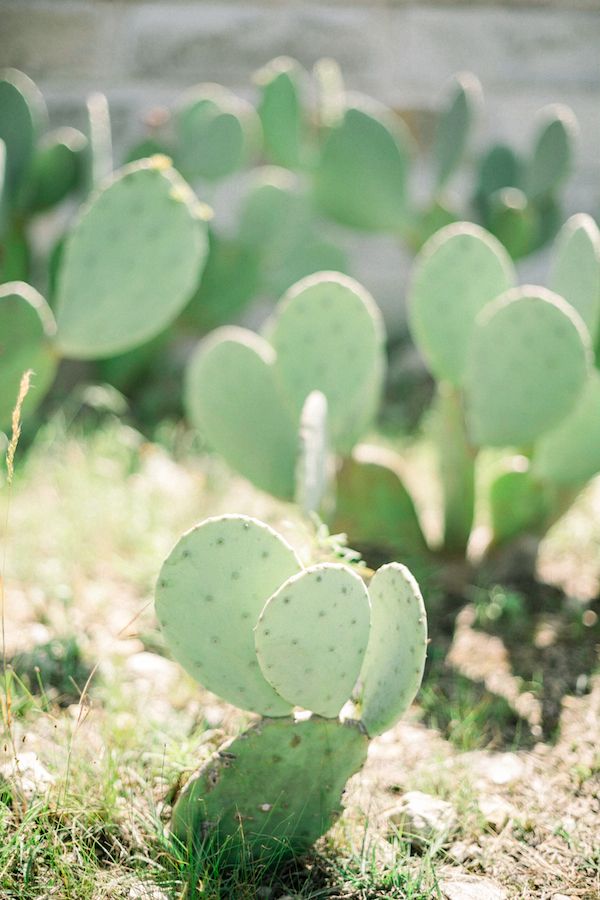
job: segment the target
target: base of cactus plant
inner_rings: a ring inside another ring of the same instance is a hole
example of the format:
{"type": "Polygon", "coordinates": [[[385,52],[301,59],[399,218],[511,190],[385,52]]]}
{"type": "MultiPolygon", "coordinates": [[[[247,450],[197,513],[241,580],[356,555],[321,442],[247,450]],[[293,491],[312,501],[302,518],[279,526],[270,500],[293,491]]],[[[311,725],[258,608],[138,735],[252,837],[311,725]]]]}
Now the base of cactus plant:
{"type": "Polygon", "coordinates": [[[358,724],[314,716],[303,722],[291,718],[263,719],[217,752],[190,780],[174,807],[171,828],[172,835],[195,857],[218,858],[220,866],[237,866],[246,862],[274,868],[307,851],[318,838],[327,831],[342,811],[341,800],[346,782],[364,763],[367,753],[368,738],[358,724]]]}

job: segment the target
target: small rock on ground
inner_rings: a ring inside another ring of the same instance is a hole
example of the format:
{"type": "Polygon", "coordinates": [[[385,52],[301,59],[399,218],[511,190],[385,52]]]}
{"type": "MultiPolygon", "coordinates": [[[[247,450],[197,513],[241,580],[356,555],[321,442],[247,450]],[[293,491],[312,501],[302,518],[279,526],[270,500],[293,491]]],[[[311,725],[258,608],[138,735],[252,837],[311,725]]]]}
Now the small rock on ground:
{"type": "Polygon", "coordinates": [[[443,900],[506,900],[507,894],[505,890],[496,883],[486,878],[468,875],[455,875],[439,882],[439,886],[443,900]]]}
{"type": "Polygon", "coordinates": [[[418,845],[445,836],[455,829],[457,822],[457,816],[454,807],[448,802],[419,791],[413,791],[405,793],[398,804],[385,815],[389,824],[401,827],[404,836],[410,839],[413,844],[418,845]]]}
{"type": "Polygon", "coordinates": [[[42,765],[35,752],[23,752],[0,767],[0,779],[9,783],[15,783],[27,799],[31,799],[36,793],[41,793],[54,783],[54,776],[42,765]]]}
{"type": "Polygon", "coordinates": [[[478,807],[488,826],[497,832],[501,831],[515,815],[515,808],[501,797],[496,795],[489,795],[491,796],[479,798],[478,807]]]}

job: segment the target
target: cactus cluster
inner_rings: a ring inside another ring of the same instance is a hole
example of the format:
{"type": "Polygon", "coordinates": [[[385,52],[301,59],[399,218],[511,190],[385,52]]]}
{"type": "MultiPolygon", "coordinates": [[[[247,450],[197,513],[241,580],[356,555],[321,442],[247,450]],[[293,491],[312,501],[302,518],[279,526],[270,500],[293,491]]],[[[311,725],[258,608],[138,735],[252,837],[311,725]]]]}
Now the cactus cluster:
{"type": "Polygon", "coordinates": [[[0,287],[0,315],[2,324],[0,428],[7,428],[20,377],[25,369],[34,369],[34,380],[28,407],[39,401],[50,386],[60,357],[93,359],[142,345],[159,334],[187,303],[194,290],[206,256],[206,212],[188,186],[165,158],[159,156],[128,165],[114,174],[93,192],[66,240],[58,270],[54,313],[38,292],[25,282],[8,282],[0,287]]]}
{"type": "MultiPolygon", "coordinates": [[[[557,237],[547,286],[516,286],[516,274],[505,248],[490,234],[468,222],[447,226],[430,239],[416,260],[409,295],[409,323],[414,338],[438,387],[431,418],[438,446],[439,470],[444,500],[444,546],[447,551],[465,553],[472,530],[476,503],[476,460],[485,447],[504,448],[501,470],[492,484],[486,504],[490,509],[494,546],[527,531],[540,537],[593,475],[600,471],[600,376],[593,363],[600,316],[600,232],[591,218],[580,213],[567,221],[557,237]]],[[[392,491],[381,491],[381,513],[377,513],[371,484],[371,508],[366,518],[372,525],[370,536],[360,518],[365,489],[353,471],[338,484],[344,526],[351,536],[355,528],[363,543],[376,543],[378,521],[387,521],[392,491]]],[[[397,462],[398,520],[406,518],[406,494],[397,462]]]]}
{"type": "Polygon", "coordinates": [[[25,281],[29,276],[31,257],[27,227],[33,217],[53,208],[84,187],[87,161],[88,141],[82,132],[68,126],[46,132],[48,117],[43,96],[32,80],[16,69],[0,70],[0,282],[25,281]]]}
{"type": "Polygon", "coordinates": [[[247,856],[263,863],[305,851],[336,819],[345,782],[365,761],[369,739],[391,727],[409,706],[420,685],[426,653],[426,616],[418,586],[409,571],[397,562],[384,566],[371,578],[369,586],[349,567],[331,562],[304,567],[292,547],[267,525],[246,516],[225,516],[204,521],[181,538],[162,566],[156,589],[156,612],[171,653],[198,682],[227,701],[263,717],[254,726],[218,751],[186,785],[173,810],[172,831],[182,842],[197,849],[215,840],[232,862],[247,856]],[[310,718],[296,716],[298,708],[312,712],[310,718]],[[346,716],[348,700],[354,704],[346,716]]]}
{"type": "Polygon", "coordinates": [[[383,329],[379,312],[369,294],[357,282],[338,273],[319,272],[293,285],[264,327],[264,338],[242,328],[229,327],[217,330],[200,344],[190,363],[186,377],[185,402],[190,420],[230,465],[261,488],[289,501],[306,490],[317,510],[326,487],[329,462],[325,445],[334,453],[347,453],[370,425],[379,405],[385,365],[383,329]],[[317,416],[307,405],[314,407],[313,391],[319,391],[323,398],[317,416]],[[313,462],[298,463],[301,443],[313,462]],[[320,433],[321,452],[315,449],[315,432],[320,433]],[[305,472],[306,478],[298,479],[298,471],[305,472]],[[306,437],[309,427],[314,437],[306,437]]]}
{"type": "Polygon", "coordinates": [[[543,246],[554,237],[561,224],[560,192],[572,170],[578,127],[572,111],[567,106],[552,104],[538,111],[533,147],[529,157],[520,158],[514,150],[505,144],[496,144],[487,151],[480,160],[474,203],[483,223],[506,247],[513,258],[519,258],[543,246]]]}

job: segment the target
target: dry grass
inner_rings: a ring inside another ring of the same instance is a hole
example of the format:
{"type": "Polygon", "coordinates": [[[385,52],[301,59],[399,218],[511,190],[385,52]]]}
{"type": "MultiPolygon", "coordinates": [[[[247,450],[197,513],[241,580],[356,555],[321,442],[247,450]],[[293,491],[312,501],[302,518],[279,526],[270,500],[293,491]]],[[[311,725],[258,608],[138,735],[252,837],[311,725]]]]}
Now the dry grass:
{"type": "MultiPolygon", "coordinates": [[[[5,740],[0,749],[0,764],[11,764],[15,753],[33,752],[50,777],[47,783],[29,777],[24,765],[0,787],[0,897],[5,898],[178,898],[231,896],[396,897],[417,900],[441,896],[437,885],[449,870],[492,876],[515,898],[551,898],[555,892],[589,900],[600,895],[600,857],[597,838],[600,819],[600,682],[591,680],[589,692],[564,701],[559,740],[554,745],[531,741],[526,749],[501,728],[485,729],[486,716],[497,716],[497,699],[490,690],[472,694],[437,703],[441,731],[426,726],[436,709],[439,668],[434,667],[428,683],[429,705],[415,706],[408,721],[373,743],[367,766],[351,783],[348,813],[312,857],[279,880],[245,878],[228,887],[215,873],[197,872],[172,847],[165,833],[174,786],[227,736],[242,728],[246,717],[195,686],[163,652],[152,609],[152,587],[162,560],[180,533],[206,515],[235,511],[257,515],[276,525],[306,553],[310,531],[296,522],[290,510],[253,491],[210,459],[189,457],[185,439],[173,433],[164,439],[169,449],[145,443],[137,433],[113,420],[88,435],[68,436],[58,422],[47,428],[16,472],[6,535],[5,616],[7,655],[38,649],[18,662],[22,683],[10,669],[4,684],[5,740]],[[385,840],[381,815],[406,788],[423,790],[450,800],[458,811],[458,827],[424,851],[414,852],[405,836],[385,840]],[[497,785],[489,776],[489,760],[508,750],[515,753],[519,774],[511,781],[497,785]],[[480,804],[491,797],[511,805],[507,823],[495,828],[487,824],[480,804]],[[6,696],[11,698],[10,730],[6,720],[6,696]]],[[[599,567],[589,550],[600,537],[590,526],[589,507],[597,508],[598,485],[573,513],[578,526],[552,535],[544,559],[554,558],[560,578],[566,573],[568,539],[577,531],[578,574],[592,587],[599,567]]]]}

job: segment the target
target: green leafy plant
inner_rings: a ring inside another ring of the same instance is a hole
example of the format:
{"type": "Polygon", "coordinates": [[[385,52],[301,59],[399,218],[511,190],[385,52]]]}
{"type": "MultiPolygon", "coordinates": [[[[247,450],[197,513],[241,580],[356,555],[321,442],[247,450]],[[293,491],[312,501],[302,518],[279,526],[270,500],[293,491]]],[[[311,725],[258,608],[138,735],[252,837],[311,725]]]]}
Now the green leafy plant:
{"type": "Polygon", "coordinates": [[[391,562],[373,575],[368,587],[355,571],[341,564],[325,563],[305,567],[289,544],[267,525],[246,516],[224,516],[206,520],[183,536],[162,566],[156,589],[156,613],[173,655],[197,681],[229,702],[260,715],[262,719],[216,753],[187,784],[174,807],[171,826],[174,836],[197,853],[217,846],[233,863],[247,857],[256,862],[281,861],[307,850],[339,815],[341,796],[347,779],[364,763],[369,739],[391,727],[408,707],[419,688],[426,654],[426,623],[423,602],[416,582],[404,566],[391,562]],[[354,711],[340,719],[340,715],[352,698],[354,711]],[[311,717],[293,715],[298,707],[311,712],[311,717]]]}

